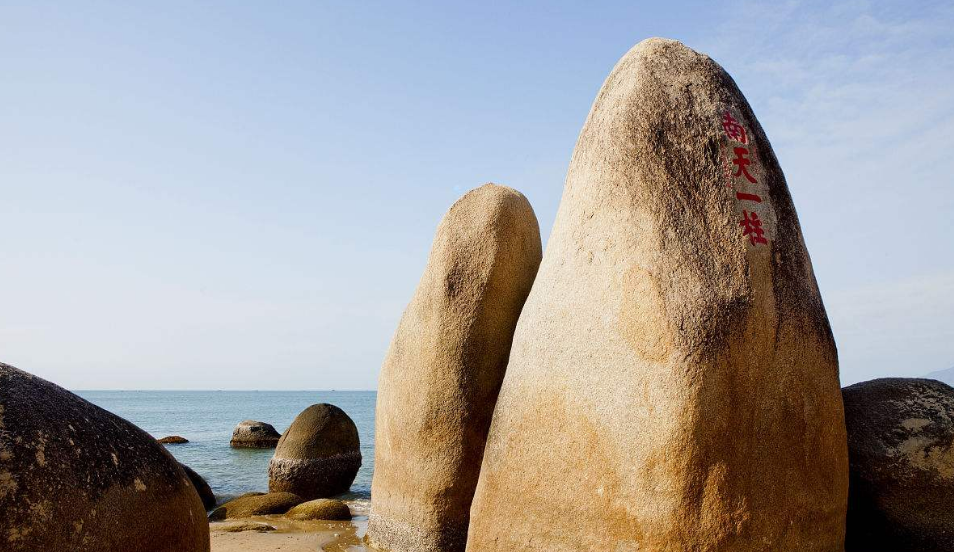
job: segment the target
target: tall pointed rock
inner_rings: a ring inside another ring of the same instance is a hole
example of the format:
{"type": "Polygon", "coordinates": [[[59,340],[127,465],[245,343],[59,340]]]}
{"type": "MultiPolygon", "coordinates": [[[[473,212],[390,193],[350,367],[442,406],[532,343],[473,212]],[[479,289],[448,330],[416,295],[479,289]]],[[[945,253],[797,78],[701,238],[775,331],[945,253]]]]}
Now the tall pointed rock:
{"type": "Polygon", "coordinates": [[[540,270],[516,329],[510,360],[494,414],[472,510],[467,552],[537,550],[841,552],[843,548],[847,485],[846,436],[835,345],[787,185],[765,133],[732,78],[715,62],[675,41],[650,38],[622,57],[601,89],[578,140],[568,172],[562,201],[540,270]]]}
{"type": "Polygon", "coordinates": [[[507,362],[516,323],[542,257],[539,228],[531,206],[523,195],[507,187],[487,184],[468,193],[451,207],[439,226],[425,271],[392,341],[379,380],[376,415],[375,466],[372,490],[372,506],[367,535],[368,541],[380,549],[398,552],[451,552],[464,550],[470,508],[492,413],[507,362]]]}

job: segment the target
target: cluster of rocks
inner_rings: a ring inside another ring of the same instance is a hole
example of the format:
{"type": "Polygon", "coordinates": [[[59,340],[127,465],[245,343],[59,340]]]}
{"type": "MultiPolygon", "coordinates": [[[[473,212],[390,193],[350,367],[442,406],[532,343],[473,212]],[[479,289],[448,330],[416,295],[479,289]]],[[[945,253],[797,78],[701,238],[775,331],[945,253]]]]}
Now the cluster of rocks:
{"type": "MultiPolygon", "coordinates": [[[[482,552],[518,550],[636,550],[931,552],[954,551],[954,388],[932,380],[884,379],[840,389],[835,345],[787,184],[766,135],[733,79],[715,61],[674,41],[651,38],[622,57],[600,90],[574,149],[558,214],[544,254],[535,215],[527,199],[516,190],[488,183],[455,202],[439,225],[425,271],[391,342],[379,379],[372,506],[366,540],[380,550],[399,552],[482,552]]],[[[208,484],[137,427],[44,380],[0,363],[0,541],[5,551],[209,551],[209,528],[204,512],[217,502],[208,484]]],[[[269,424],[247,420],[234,429],[231,447],[276,448],[268,467],[269,492],[245,494],[212,510],[210,521],[232,521],[224,530],[268,531],[271,525],[243,518],[272,514],[294,519],[350,520],[348,505],[330,498],[348,491],[362,462],[357,427],[340,408],[320,403],[302,411],[282,436],[269,424]]]]}
{"type": "Polygon", "coordinates": [[[786,182],[765,133],[732,78],[711,59],[671,40],[651,39],[636,45],[616,66],[597,97],[573,153],[557,218],[542,260],[536,219],[525,197],[508,188],[488,184],[463,196],[440,222],[425,272],[394,336],[381,371],[376,414],[375,467],[367,541],[378,549],[396,552],[474,552],[524,550],[599,550],[840,551],[856,552],[954,551],[954,451],[954,390],[938,382],[880,381],[840,390],[835,344],[786,182]]]}
{"type": "Polygon", "coordinates": [[[217,508],[208,516],[211,521],[218,521],[255,516],[282,514],[292,519],[301,520],[351,520],[351,514],[347,504],[339,500],[326,498],[307,500],[293,493],[285,492],[270,492],[268,493],[248,493],[228,502],[217,508]]]}
{"type": "MultiPolygon", "coordinates": [[[[197,472],[175,460],[163,445],[189,442],[178,435],[157,440],[131,423],[51,383],[9,365],[0,363],[0,541],[5,552],[73,551],[106,552],[209,552],[209,525],[205,512],[216,507],[216,497],[208,484],[197,472]]],[[[309,407],[296,419],[276,449],[270,485],[297,492],[255,493],[228,502],[212,511],[211,520],[281,513],[292,519],[345,520],[351,517],[347,504],[325,498],[348,491],[362,462],[356,428],[348,416],[337,407],[322,404],[309,407]]],[[[242,422],[238,435],[261,435],[258,444],[270,439],[273,431],[243,431],[256,423],[242,422]]],[[[239,439],[248,444],[256,439],[239,439]]]]}

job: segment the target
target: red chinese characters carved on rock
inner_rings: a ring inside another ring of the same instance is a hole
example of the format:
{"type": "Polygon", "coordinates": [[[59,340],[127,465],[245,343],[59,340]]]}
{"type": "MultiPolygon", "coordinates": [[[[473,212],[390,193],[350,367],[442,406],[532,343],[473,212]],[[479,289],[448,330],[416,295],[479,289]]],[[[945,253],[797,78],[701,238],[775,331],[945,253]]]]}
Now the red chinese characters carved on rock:
{"type": "Polygon", "coordinates": [[[726,134],[729,138],[737,141],[743,144],[747,144],[747,134],[744,127],[732,117],[731,113],[727,111],[724,114],[722,121],[722,125],[726,134]]]}
{"type": "Polygon", "coordinates": [[[736,157],[733,159],[733,163],[737,168],[733,176],[738,177],[744,175],[747,180],[752,183],[757,183],[757,181],[748,171],[747,166],[751,164],[751,161],[745,156],[748,155],[748,148],[742,147],[735,147],[734,152],[736,157]]]}
{"type": "Polygon", "coordinates": [[[749,236],[750,243],[753,245],[762,244],[767,244],[767,240],[764,236],[764,230],[762,227],[762,223],[757,214],[753,212],[743,211],[743,220],[739,223],[743,228],[743,236],[749,236]]]}
{"type": "MultiPolygon", "coordinates": [[[[756,213],[743,210],[743,220],[739,222],[743,229],[743,236],[748,236],[750,242],[753,246],[767,243],[761,221],[756,213]]],[[[735,172],[731,175],[736,178],[743,177],[751,184],[757,184],[757,179],[749,172],[748,168],[753,162],[748,156],[750,152],[748,147],[733,147],[734,158],[731,163],[735,166],[735,172]]],[[[730,112],[726,111],[723,115],[721,123],[726,135],[730,139],[748,146],[748,136],[746,130],[742,124],[734,118],[730,112]]],[[[735,197],[739,201],[748,201],[761,204],[762,200],[759,195],[752,193],[737,192],[735,197]]]]}

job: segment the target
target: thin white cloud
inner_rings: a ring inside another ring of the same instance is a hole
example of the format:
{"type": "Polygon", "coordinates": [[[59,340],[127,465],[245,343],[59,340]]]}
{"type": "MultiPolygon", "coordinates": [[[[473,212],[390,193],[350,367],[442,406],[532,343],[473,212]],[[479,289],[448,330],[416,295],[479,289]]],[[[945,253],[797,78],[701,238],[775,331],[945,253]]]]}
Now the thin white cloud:
{"type": "Polygon", "coordinates": [[[725,9],[727,17],[707,44],[698,44],[731,73],[749,99],[771,139],[789,181],[838,343],[844,384],[885,375],[917,376],[954,365],[954,181],[954,34],[954,5],[947,3],[879,3],[844,1],[831,3],[792,1],[779,4],[732,2],[725,9]]]}

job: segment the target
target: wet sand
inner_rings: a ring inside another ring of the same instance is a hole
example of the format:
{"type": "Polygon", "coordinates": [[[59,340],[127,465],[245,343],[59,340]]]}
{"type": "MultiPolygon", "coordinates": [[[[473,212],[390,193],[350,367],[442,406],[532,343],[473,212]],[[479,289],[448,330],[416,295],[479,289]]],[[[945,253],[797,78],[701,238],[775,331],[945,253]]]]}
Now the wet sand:
{"type": "Polygon", "coordinates": [[[367,516],[358,516],[350,522],[294,521],[280,516],[253,516],[253,517],[210,523],[212,552],[313,552],[317,551],[334,552],[362,552],[373,550],[366,547],[362,540],[367,527],[367,516]],[[259,532],[253,529],[234,532],[241,523],[250,528],[264,523],[273,527],[275,531],[259,532]]]}

